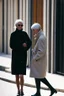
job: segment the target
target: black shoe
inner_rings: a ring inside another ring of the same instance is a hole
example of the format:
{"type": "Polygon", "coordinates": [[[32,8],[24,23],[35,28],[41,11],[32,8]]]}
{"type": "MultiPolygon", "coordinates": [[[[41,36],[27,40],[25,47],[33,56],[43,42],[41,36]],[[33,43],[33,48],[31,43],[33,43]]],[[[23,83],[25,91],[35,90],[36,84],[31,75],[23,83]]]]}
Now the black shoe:
{"type": "Polygon", "coordinates": [[[35,94],[30,96],[41,96],[40,93],[35,93],[37,94],[35,94]]]}
{"type": "Polygon", "coordinates": [[[22,90],[20,93],[20,96],[23,96],[24,94],[24,92],[22,90]]]}
{"type": "Polygon", "coordinates": [[[18,91],[17,96],[20,96],[20,91],[18,91]]]}
{"type": "Polygon", "coordinates": [[[50,96],[51,96],[55,93],[57,93],[57,92],[54,88],[51,92],[50,96]]]}
{"type": "Polygon", "coordinates": [[[20,96],[18,93],[17,96],[20,96]]]}

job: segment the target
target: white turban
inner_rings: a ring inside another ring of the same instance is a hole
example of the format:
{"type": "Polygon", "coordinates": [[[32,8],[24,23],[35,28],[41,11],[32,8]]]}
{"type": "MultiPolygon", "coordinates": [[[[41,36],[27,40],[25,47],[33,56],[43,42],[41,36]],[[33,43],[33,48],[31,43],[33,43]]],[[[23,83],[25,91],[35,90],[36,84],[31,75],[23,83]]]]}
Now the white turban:
{"type": "Polygon", "coordinates": [[[38,23],[34,23],[31,27],[32,31],[34,29],[41,29],[41,25],[38,23]]]}
{"type": "Polygon", "coordinates": [[[14,26],[15,25],[16,26],[20,21],[23,25],[23,20],[19,19],[18,18],[15,22],[14,26]]]}

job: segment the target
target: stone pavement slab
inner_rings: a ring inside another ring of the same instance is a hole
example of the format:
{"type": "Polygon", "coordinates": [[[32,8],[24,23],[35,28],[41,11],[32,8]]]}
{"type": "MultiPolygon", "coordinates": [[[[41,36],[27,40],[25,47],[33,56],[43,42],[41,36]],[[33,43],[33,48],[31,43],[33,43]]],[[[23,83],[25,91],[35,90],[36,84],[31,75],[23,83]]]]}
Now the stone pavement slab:
{"type": "MultiPolygon", "coordinates": [[[[13,83],[9,83],[2,80],[0,80],[0,96],[17,96],[17,89],[15,84],[13,83]],[[5,86],[5,87],[4,88],[4,86],[5,86]]],[[[36,88],[28,87],[29,86],[24,86],[23,90],[24,88],[24,96],[30,96],[36,92],[36,88]]],[[[41,96],[49,96],[50,92],[49,90],[42,90],[41,88],[40,93],[41,91],[41,96]]],[[[57,92],[59,93],[52,95],[55,96],[64,96],[64,93],[60,92],[57,92]]]]}
{"type": "MultiPolygon", "coordinates": [[[[11,56],[9,55],[4,54],[0,54],[0,79],[5,80],[12,83],[15,83],[15,76],[11,74],[11,56]]],[[[62,92],[64,92],[64,76],[55,74],[47,73],[46,77],[47,79],[51,84],[51,85],[59,91],[62,92]]],[[[35,87],[35,83],[34,78],[30,78],[30,68],[27,68],[27,74],[23,77],[25,78],[24,81],[25,79],[25,84],[26,86],[30,86],[35,87]]],[[[41,84],[41,88],[46,89],[44,90],[48,90],[47,86],[42,83],[41,84]]]]}

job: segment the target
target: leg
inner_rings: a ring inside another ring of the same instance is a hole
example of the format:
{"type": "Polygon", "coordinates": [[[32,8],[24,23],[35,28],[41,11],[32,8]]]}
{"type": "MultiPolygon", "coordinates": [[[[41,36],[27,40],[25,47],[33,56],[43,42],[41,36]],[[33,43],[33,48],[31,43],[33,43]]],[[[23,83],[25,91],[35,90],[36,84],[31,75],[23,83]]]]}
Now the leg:
{"type": "Polygon", "coordinates": [[[18,91],[18,95],[19,93],[19,89],[20,91],[19,84],[19,75],[16,75],[16,83],[18,91]]]}
{"type": "Polygon", "coordinates": [[[37,90],[36,94],[30,96],[41,96],[40,93],[40,80],[36,78],[35,77],[35,82],[37,90]]]}
{"type": "Polygon", "coordinates": [[[49,87],[51,91],[51,95],[49,96],[51,96],[55,93],[57,93],[57,92],[48,81],[46,78],[42,78],[44,79],[40,79],[43,83],[49,87]]]}
{"type": "Polygon", "coordinates": [[[39,79],[37,79],[35,78],[36,87],[37,89],[37,93],[40,93],[40,83],[39,79]]]}
{"type": "Polygon", "coordinates": [[[20,79],[21,89],[21,95],[25,94],[23,92],[24,80],[24,76],[22,75],[20,75],[20,79]]]}

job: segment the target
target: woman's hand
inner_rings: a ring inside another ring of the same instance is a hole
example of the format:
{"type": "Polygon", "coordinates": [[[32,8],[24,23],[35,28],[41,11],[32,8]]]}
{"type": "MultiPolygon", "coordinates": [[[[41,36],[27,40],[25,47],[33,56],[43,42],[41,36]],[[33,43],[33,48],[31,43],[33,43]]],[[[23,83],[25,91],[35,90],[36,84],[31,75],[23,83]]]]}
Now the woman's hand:
{"type": "Polygon", "coordinates": [[[27,44],[25,43],[23,43],[23,47],[27,47],[27,44]]]}

